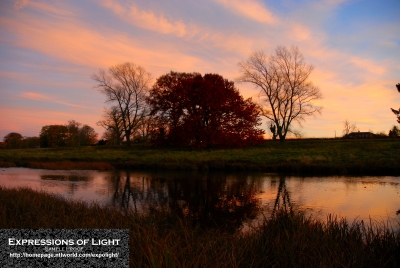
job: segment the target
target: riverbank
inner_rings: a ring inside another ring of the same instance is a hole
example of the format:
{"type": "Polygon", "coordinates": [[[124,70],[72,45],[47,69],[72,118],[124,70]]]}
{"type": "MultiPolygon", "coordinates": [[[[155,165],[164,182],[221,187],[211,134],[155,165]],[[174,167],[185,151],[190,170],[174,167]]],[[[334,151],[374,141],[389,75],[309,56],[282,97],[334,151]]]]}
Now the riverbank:
{"type": "Polygon", "coordinates": [[[137,215],[131,212],[124,212],[109,208],[103,208],[96,204],[87,205],[82,202],[67,201],[53,195],[24,188],[16,189],[7,189],[0,186],[0,228],[24,228],[33,229],[40,228],[71,229],[75,228],[130,229],[130,267],[400,267],[400,232],[392,230],[383,223],[370,226],[366,223],[360,222],[348,223],[344,220],[333,217],[324,222],[304,217],[300,210],[292,213],[281,211],[271,218],[266,219],[261,225],[252,229],[248,233],[236,232],[232,233],[218,228],[203,229],[192,224],[189,220],[166,214],[137,215]]]}
{"type": "Polygon", "coordinates": [[[99,146],[68,148],[31,149],[0,149],[0,167],[6,167],[16,166],[23,167],[53,169],[92,169],[96,170],[119,169],[164,170],[197,170],[201,171],[216,170],[245,171],[255,171],[302,174],[345,175],[400,175],[400,139],[378,139],[354,140],[332,139],[328,140],[320,139],[308,139],[303,140],[288,140],[283,143],[272,141],[268,141],[261,145],[237,149],[222,149],[192,150],[188,148],[155,148],[147,145],[137,144],[130,147],[118,146],[99,146]]]}

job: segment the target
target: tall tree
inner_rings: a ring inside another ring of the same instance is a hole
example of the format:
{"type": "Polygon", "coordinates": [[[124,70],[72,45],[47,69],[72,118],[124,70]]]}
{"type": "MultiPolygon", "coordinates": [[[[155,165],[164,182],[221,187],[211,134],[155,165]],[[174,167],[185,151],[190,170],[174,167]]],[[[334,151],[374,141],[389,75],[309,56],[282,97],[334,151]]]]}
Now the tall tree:
{"type": "Polygon", "coordinates": [[[216,74],[207,74],[203,76],[198,73],[182,73],[172,72],[160,77],[150,92],[149,104],[152,108],[152,113],[158,121],[161,135],[160,139],[170,145],[188,145],[196,147],[208,147],[213,145],[229,147],[241,146],[262,141],[263,130],[256,128],[261,124],[259,116],[260,111],[258,106],[249,99],[244,100],[235,87],[233,83],[216,74]]]}
{"type": "Polygon", "coordinates": [[[298,48],[293,46],[289,49],[282,46],[276,48],[275,55],[267,56],[263,51],[254,52],[248,60],[238,63],[242,75],[236,80],[239,82],[248,82],[260,89],[262,100],[265,105],[263,111],[263,115],[274,123],[276,127],[276,134],[282,142],[284,141],[293,121],[301,123],[306,117],[320,112],[322,108],[314,105],[312,101],[322,98],[320,90],[309,81],[309,77],[314,68],[311,64],[306,64],[303,57],[298,48]]]}
{"type": "Polygon", "coordinates": [[[95,87],[99,88],[100,90],[107,98],[106,102],[110,102],[114,103],[121,119],[124,134],[128,147],[131,142],[131,136],[145,116],[148,114],[148,108],[145,101],[148,93],[151,76],[143,67],[137,66],[132,63],[127,62],[122,64],[116,65],[109,68],[108,72],[100,70],[98,74],[94,74],[91,78],[98,83],[95,87]]]}

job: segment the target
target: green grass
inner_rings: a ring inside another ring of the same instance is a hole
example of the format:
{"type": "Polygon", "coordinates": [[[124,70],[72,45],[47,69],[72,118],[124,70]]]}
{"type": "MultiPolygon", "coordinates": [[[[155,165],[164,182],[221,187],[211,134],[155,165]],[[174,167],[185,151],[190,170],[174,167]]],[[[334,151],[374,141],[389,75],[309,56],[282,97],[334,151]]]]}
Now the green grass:
{"type": "Polygon", "coordinates": [[[345,220],[331,217],[324,222],[305,217],[300,211],[294,212],[279,211],[272,217],[245,233],[238,232],[234,233],[226,232],[222,229],[204,229],[193,225],[187,220],[178,218],[172,215],[160,213],[145,215],[138,215],[131,212],[118,211],[110,208],[103,208],[96,204],[87,205],[83,202],[67,201],[49,194],[41,193],[25,188],[15,189],[0,188],[0,228],[114,228],[128,228],[130,232],[130,267],[281,267],[400,267],[400,231],[394,231],[384,224],[368,224],[361,222],[350,224],[345,220]]]}
{"type": "Polygon", "coordinates": [[[269,141],[262,145],[237,149],[223,149],[193,150],[186,148],[155,148],[145,145],[135,145],[131,147],[118,146],[110,147],[106,146],[44,149],[6,149],[0,150],[0,167],[13,166],[40,167],[39,163],[45,163],[54,162],[53,168],[64,169],[108,169],[115,168],[193,170],[257,170],[271,172],[279,172],[325,174],[354,174],[377,175],[400,175],[400,139],[346,140],[339,139],[335,140],[317,140],[288,140],[284,143],[269,141]],[[94,162],[102,163],[99,168],[92,164],[94,162]]]}

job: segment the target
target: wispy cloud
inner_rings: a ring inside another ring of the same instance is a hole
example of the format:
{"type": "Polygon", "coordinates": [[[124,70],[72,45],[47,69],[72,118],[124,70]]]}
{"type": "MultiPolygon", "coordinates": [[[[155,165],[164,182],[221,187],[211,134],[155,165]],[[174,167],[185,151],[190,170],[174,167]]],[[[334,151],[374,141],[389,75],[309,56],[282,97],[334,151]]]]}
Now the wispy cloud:
{"type": "Polygon", "coordinates": [[[128,6],[124,6],[119,3],[115,1],[109,0],[102,1],[103,6],[110,9],[122,18],[129,21],[131,23],[136,26],[153,31],[159,32],[165,34],[173,34],[179,36],[184,36],[186,33],[186,26],[183,21],[175,20],[166,18],[163,14],[158,14],[152,11],[148,11],[140,9],[136,5],[132,4],[128,6]]]}
{"type": "Polygon", "coordinates": [[[74,12],[70,11],[66,9],[66,5],[65,7],[62,2],[57,3],[58,7],[51,5],[48,1],[44,2],[28,0],[16,0],[14,4],[14,9],[22,12],[22,8],[23,9],[29,6],[30,9],[35,10],[41,12],[45,14],[51,14],[61,16],[74,16],[74,12]]]}
{"type": "Polygon", "coordinates": [[[303,25],[299,23],[295,23],[291,25],[289,33],[292,39],[293,39],[299,42],[309,40],[312,36],[312,32],[310,29],[303,25]]]}
{"type": "Polygon", "coordinates": [[[124,15],[126,13],[126,9],[120,4],[116,1],[112,0],[103,0],[99,2],[103,5],[103,6],[108,8],[112,10],[115,13],[119,15],[124,15]]]}
{"type": "Polygon", "coordinates": [[[70,103],[59,100],[53,97],[47,96],[39,93],[33,92],[22,92],[20,95],[20,97],[32,100],[41,101],[51,102],[60,104],[76,108],[90,109],[90,107],[83,106],[70,103]]]}
{"type": "MultiPolygon", "coordinates": [[[[156,16],[154,12],[148,12],[142,11],[135,7],[124,8],[116,4],[106,6],[123,19],[135,26],[160,33],[173,35],[182,40],[174,43],[162,42],[151,42],[147,43],[135,35],[129,35],[123,32],[103,30],[99,31],[93,30],[73,17],[68,17],[57,21],[51,20],[47,17],[41,18],[34,17],[29,14],[20,14],[18,20],[5,17],[0,18],[0,23],[6,27],[12,29],[15,37],[11,42],[14,47],[29,49],[57,59],[82,66],[89,66],[95,68],[107,68],[118,63],[134,59],[135,63],[142,65],[148,68],[169,70],[173,69],[186,70],[195,70],[197,66],[206,66],[210,64],[196,54],[196,50],[204,54],[205,49],[213,53],[220,50],[220,54],[232,52],[246,55],[250,53],[253,41],[236,33],[225,33],[192,24],[181,26],[179,21],[168,21],[163,14],[156,16]],[[132,21],[131,11],[142,15],[132,21]],[[191,42],[190,47],[184,42],[191,42]],[[187,27],[191,31],[184,31],[187,27]]],[[[103,3],[114,3],[109,1],[103,3]]],[[[214,57],[210,53],[210,58],[214,57]]]]}
{"type": "MultiPolygon", "coordinates": [[[[99,119],[104,103],[102,98],[90,96],[95,91],[90,76],[100,68],[104,69],[122,62],[131,61],[146,68],[155,78],[171,70],[182,71],[214,72],[233,80],[238,74],[237,62],[244,60],[255,50],[263,50],[269,54],[274,53],[274,48],[279,45],[297,45],[305,57],[306,62],[315,65],[311,80],[321,88],[324,98],[317,103],[325,108],[320,118],[307,120],[307,129],[316,130],[315,136],[332,135],[332,131],[324,132],[323,128],[338,129],[345,118],[360,124],[361,129],[368,128],[368,122],[373,122],[371,128],[380,130],[395,123],[391,118],[390,107],[397,107],[399,94],[393,87],[398,82],[396,74],[400,69],[397,59],[399,45],[398,22],[393,20],[382,23],[375,18],[368,22],[370,26],[341,31],[326,22],[340,22],[341,15],[354,24],[347,7],[354,9],[358,1],[350,0],[271,1],[257,0],[208,0],[204,2],[181,0],[174,0],[172,4],[161,1],[146,1],[106,0],[85,2],[73,1],[16,0],[2,2],[0,12],[1,43],[0,50],[6,61],[1,67],[0,74],[2,107],[17,107],[13,110],[35,109],[49,109],[44,113],[35,113],[38,119],[42,116],[50,120],[53,109],[65,111],[64,120],[75,119],[93,125],[99,119]],[[86,105],[100,111],[96,114],[90,112],[90,122],[79,119],[84,113],[71,114],[86,105]],[[368,103],[368,111],[353,108],[364,107],[368,103]]],[[[246,98],[258,93],[251,85],[241,84],[237,87],[246,98]]],[[[18,113],[10,110],[7,116],[11,118],[18,113]]],[[[18,111],[19,120],[23,120],[23,113],[18,111]]],[[[6,119],[9,125],[14,121],[6,119]]]]}
{"type": "Polygon", "coordinates": [[[43,109],[22,107],[19,109],[0,107],[0,114],[2,115],[0,118],[0,136],[4,136],[11,132],[18,132],[25,136],[39,136],[42,126],[56,124],[66,124],[70,120],[75,120],[84,124],[89,124],[94,128],[96,132],[100,133],[104,130],[94,124],[99,119],[98,115],[103,111],[99,109],[98,113],[83,113],[77,114],[60,110],[47,109],[44,105],[43,109]]]}
{"type": "Polygon", "coordinates": [[[176,20],[177,21],[167,19],[164,15],[160,14],[156,14],[150,11],[141,10],[135,6],[132,5],[130,8],[129,17],[132,22],[140,27],[154,31],[160,32],[164,34],[173,34],[181,37],[186,35],[186,25],[182,21],[176,20]]]}
{"type": "Polygon", "coordinates": [[[357,67],[366,71],[370,73],[370,74],[381,75],[385,73],[386,71],[384,67],[378,63],[371,60],[355,56],[351,56],[353,57],[350,57],[350,62],[357,66],[357,67]]]}
{"type": "Polygon", "coordinates": [[[199,25],[192,22],[186,22],[181,19],[173,19],[162,13],[149,10],[142,10],[139,6],[132,4],[124,6],[117,2],[112,0],[105,0],[101,2],[103,6],[111,10],[123,20],[132,25],[140,28],[167,35],[171,35],[187,41],[193,42],[207,47],[208,49],[213,47],[222,48],[226,51],[244,52],[243,51],[249,52],[252,42],[246,37],[236,33],[221,31],[216,30],[203,25],[199,25]]]}
{"type": "Polygon", "coordinates": [[[278,18],[271,13],[263,3],[257,0],[215,0],[220,4],[224,6],[224,7],[241,16],[246,17],[259,22],[264,23],[272,24],[277,22],[278,18]]]}
{"type": "MultiPolygon", "coordinates": [[[[0,78],[4,81],[12,82],[24,85],[24,87],[28,86],[49,87],[61,89],[82,88],[88,88],[92,85],[87,82],[78,80],[76,81],[58,81],[54,79],[44,79],[39,77],[32,74],[22,72],[2,71],[0,69],[0,78]]],[[[32,68],[37,71],[48,72],[53,71],[72,74],[78,74],[77,68],[75,69],[69,69],[64,66],[54,67],[45,65],[41,66],[26,64],[24,66],[27,68],[32,68]]],[[[5,88],[0,88],[0,92],[3,89],[5,88]]]]}
{"type": "Polygon", "coordinates": [[[15,10],[19,10],[23,8],[28,5],[29,1],[30,0],[16,0],[14,4],[14,8],[15,10]]]}

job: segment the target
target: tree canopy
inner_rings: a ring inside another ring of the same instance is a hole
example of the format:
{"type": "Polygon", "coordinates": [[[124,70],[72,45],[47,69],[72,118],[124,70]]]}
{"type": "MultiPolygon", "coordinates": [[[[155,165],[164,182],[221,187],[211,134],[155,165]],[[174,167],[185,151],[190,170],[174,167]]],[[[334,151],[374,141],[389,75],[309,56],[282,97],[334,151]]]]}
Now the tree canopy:
{"type": "Polygon", "coordinates": [[[232,147],[261,142],[264,131],[257,128],[261,123],[259,107],[249,99],[244,100],[232,82],[217,74],[212,74],[186,73],[171,72],[158,78],[150,93],[148,101],[151,107],[151,113],[157,122],[158,131],[153,140],[163,144],[176,145],[187,145],[199,148],[214,146],[232,147]]]}
{"type": "Polygon", "coordinates": [[[62,147],[67,145],[68,137],[68,130],[67,126],[63,125],[45,125],[47,126],[43,126],[40,132],[39,139],[40,137],[40,145],[42,148],[51,147],[62,147]]]}
{"type": "Polygon", "coordinates": [[[23,137],[20,133],[12,132],[10,133],[8,133],[3,139],[3,140],[5,144],[6,148],[19,148],[21,145],[23,138],[23,137]]]}
{"type": "Polygon", "coordinates": [[[42,148],[51,147],[62,147],[67,146],[74,147],[72,146],[93,145],[96,141],[97,134],[93,128],[87,125],[83,125],[75,120],[71,120],[65,125],[47,125],[42,127],[39,137],[40,141],[40,145],[42,148]]]}

